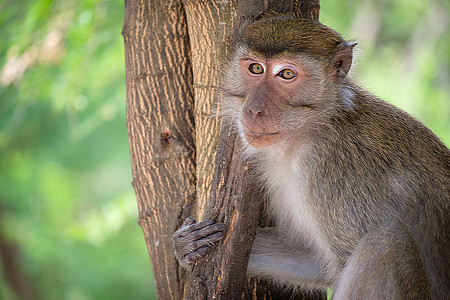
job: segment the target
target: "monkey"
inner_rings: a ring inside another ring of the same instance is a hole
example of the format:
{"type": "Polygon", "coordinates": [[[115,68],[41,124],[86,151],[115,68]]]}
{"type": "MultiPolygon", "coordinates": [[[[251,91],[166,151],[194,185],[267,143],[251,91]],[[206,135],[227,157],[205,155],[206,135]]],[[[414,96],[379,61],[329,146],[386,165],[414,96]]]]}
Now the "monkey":
{"type": "MultiPolygon", "coordinates": [[[[313,289],[329,287],[333,289],[333,299],[450,299],[450,151],[431,130],[409,114],[373,95],[355,83],[349,74],[356,42],[344,40],[338,32],[316,21],[281,15],[263,15],[242,27],[235,35],[235,50],[224,70],[221,88],[223,99],[223,120],[236,128],[243,144],[242,152],[254,165],[263,190],[268,197],[268,213],[275,226],[258,229],[253,243],[246,274],[254,277],[268,279],[280,285],[313,289]]],[[[210,220],[197,223],[189,217],[173,235],[175,255],[182,266],[189,267],[199,260],[223,237],[224,225],[210,220]]]]}

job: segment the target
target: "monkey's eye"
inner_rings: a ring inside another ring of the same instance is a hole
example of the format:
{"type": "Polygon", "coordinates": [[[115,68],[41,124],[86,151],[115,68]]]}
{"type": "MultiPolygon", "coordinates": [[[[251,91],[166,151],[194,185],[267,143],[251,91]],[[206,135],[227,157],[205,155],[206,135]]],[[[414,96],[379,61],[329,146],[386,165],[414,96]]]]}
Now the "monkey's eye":
{"type": "Polygon", "coordinates": [[[254,74],[262,74],[264,71],[264,69],[262,65],[258,63],[253,63],[249,65],[249,71],[254,74]]]}
{"type": "Polygon", "coordinates": [[[277,75],[284,79],[285,79],[289,80],[294,78],[295,76],[295,72],[291,69],[284,69],[280,71],[277,75]]]}

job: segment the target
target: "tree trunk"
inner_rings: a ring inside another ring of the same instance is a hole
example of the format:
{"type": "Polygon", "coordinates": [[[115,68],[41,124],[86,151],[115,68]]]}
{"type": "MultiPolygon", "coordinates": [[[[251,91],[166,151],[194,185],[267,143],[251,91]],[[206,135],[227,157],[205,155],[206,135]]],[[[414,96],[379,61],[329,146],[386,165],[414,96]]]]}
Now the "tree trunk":
{"type": "Polygon", "coordinates": [[[126,0],[125,5],[125,16],[123,30],[126,62],[127,104],[127,120],[134,187],[139,209],[139,222],[143,230],[153,268],[157,292],[160,299],[181,299],[182,283],[173,253],[172,242],[172,234],[185,218],[190,215],[196,196],[195,158],[192,73],[187,26],[185,15],[181,1],[149,0],[126,0]]]}
{"type": "Polygon", "coordinates": [[[125,17],[123,33],[125,43],[127,90],[127,117],[134,186],[139,207],[140,219],[153,267],[159,299],[237,299],[241,298],[326,299],[324,293],[312,294],[289,292],[285,294],[268,288],[262,283],[246,277],[246,267],[256,229],[264,203],[251,177],[251,166],[240,158],[240,141],[229,127],[223,126],[219,137],[220,120],[216,117],[220,104],[218,89],[220,78],[220,68],[226,56],[230,53],[230,40],[236,20],[240,21],[268,10],[273,10],[299,16],[318,19],[319,1],[279,0],[260,0],[234,1],[203,1],[199,0],[159,1],[127,0],[125,4],[125,17]],[[198,219],[212,219],[226,224],[227,230],[224,241],[189,273],[178,267],[173,255],[172,244],[172,234],[185,218],[191,214],[198,219]]]}
{"type": "Polygon", "coordinates": [[[218,115],[220,106],[219,99],[220,70],[224,57],[230,56],[231,44],[229,40],[233,33],[233,25],[236,12],[236,6],[235,1],[210,1],[184,0],[187,18],[192,59],[195,112],[195,144],[197,152],[196,160],[197,176],[197,210],[194,217],[198,219],[203,216],[208,198],[215,167],[214,161],[221,127],[221,122],[218,115]]]}

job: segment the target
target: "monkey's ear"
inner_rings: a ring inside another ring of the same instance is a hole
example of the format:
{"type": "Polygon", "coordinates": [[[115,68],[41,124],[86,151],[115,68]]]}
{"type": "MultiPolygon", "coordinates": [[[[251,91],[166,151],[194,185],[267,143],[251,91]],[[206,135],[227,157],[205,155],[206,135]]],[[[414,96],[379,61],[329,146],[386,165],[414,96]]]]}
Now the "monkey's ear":
{"type": "Polygon", "coordinates": [[[352,63],[353,55],[353,48],[359,43],[355,42],[343,42],[338,46],[338,50],[332,61],[333,75],[334,80],[337,81],[345,77],[348,73],[350,69],[352,63]]]}

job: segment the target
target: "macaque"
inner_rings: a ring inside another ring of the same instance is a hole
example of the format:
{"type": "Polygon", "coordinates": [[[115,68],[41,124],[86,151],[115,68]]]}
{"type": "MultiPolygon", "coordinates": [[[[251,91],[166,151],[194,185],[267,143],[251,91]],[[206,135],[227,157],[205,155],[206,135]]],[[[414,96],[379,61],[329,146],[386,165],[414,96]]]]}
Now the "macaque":
{"type": "MultiPolygon", "coordinates": [[[[247,275],[271,280],[282,285],[307,288],[333,288],[335,299],[450,299],[450,151],[429,129],[408,114],[376,97],[357,85],[347,76],[352,63],[354,42],[344,40],[338,33],[316,21],[272,14],[261,16],[238,31],[235,38],[235,53],[225,67],[222,87],[224,103],[223,118],[237,128],[244,145],[242,151],[253,164],[269,199],[268,210],[274,226],[258,229],[252,248],[247,270],[247,275]]],[[[210,221],[196,222],[189,217],[174,235],[175,254],[182,266],[189,266],[199,260],[222,236],[224,225],[210,221]]]]}

